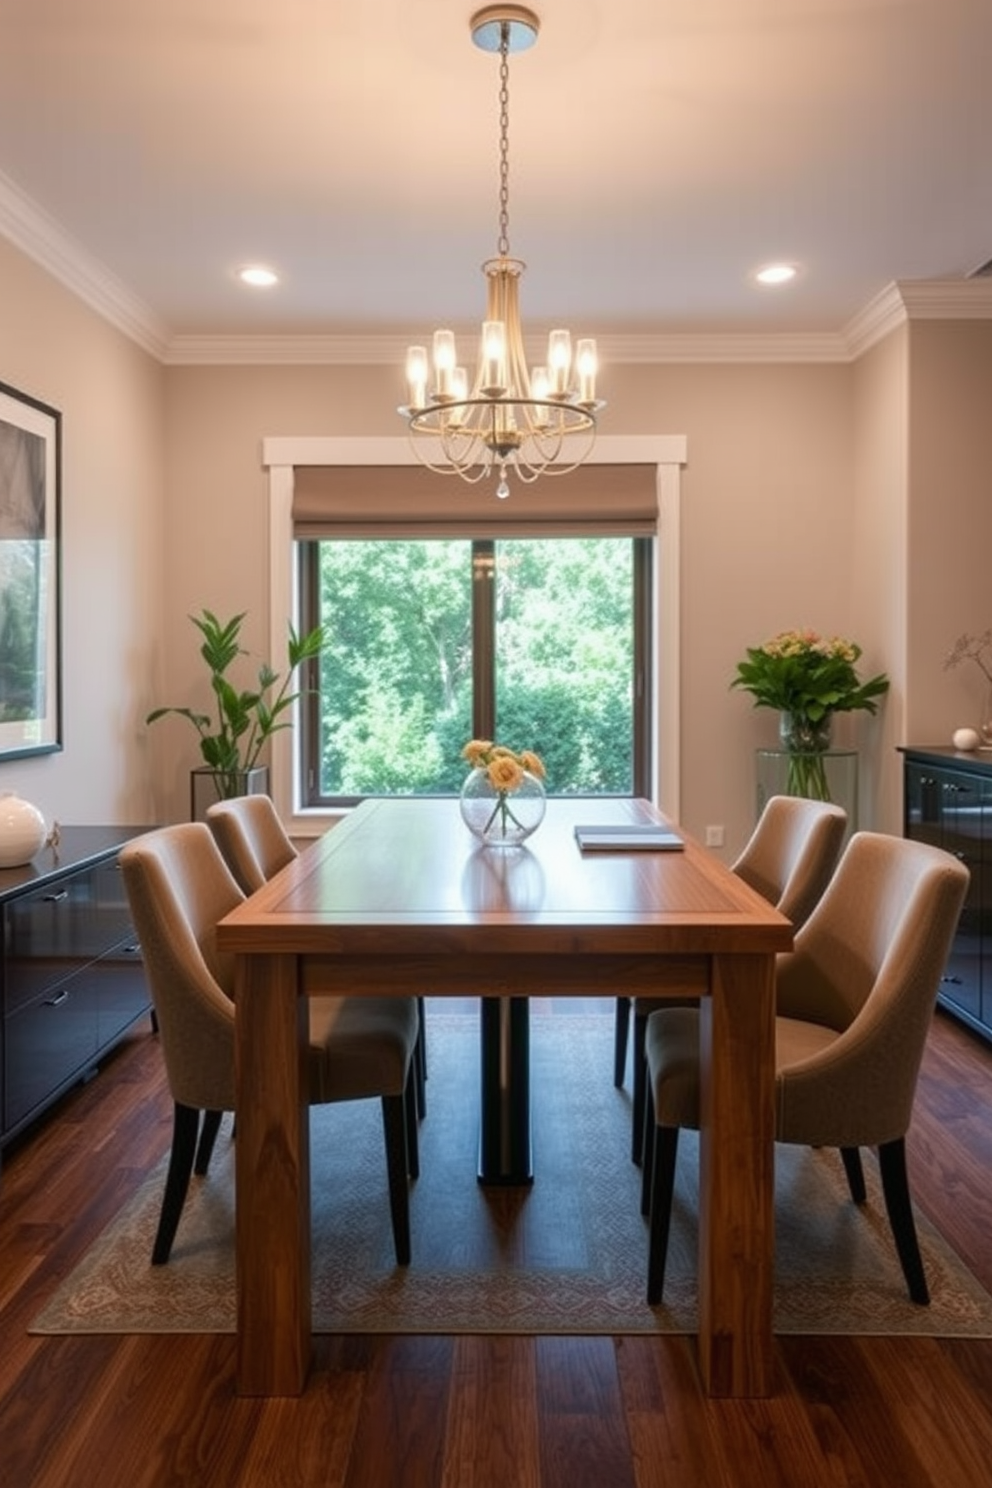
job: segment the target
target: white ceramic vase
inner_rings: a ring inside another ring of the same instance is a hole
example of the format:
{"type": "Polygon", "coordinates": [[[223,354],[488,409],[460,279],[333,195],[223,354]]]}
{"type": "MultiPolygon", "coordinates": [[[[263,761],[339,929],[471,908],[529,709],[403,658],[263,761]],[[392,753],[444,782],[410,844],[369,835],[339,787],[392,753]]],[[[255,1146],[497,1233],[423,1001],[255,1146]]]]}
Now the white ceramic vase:
{"type": "Polygon", "coordinates": [[[39,809],[13,792],[0,793],[0,869],[28,864],[44,845],[48,832],[45,820],[39,809]]]}

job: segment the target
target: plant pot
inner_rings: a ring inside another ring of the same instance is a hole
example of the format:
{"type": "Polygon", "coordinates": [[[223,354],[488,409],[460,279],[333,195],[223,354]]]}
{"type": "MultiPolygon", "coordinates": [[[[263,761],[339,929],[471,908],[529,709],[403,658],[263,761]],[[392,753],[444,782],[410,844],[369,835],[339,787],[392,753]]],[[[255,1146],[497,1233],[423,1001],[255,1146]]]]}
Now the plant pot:
{"type": "Polygon", "coordinates": [[[491,783],[485,769],[473,769],[463,785],[460,797],[461,814],[470,831],[485,845],[503,848],[515,846],[526,840],[539,826],[545,814],[546,796],[543,784],[537,777],[526,771],[519,786],[514,791],[498,791],[491,783]]]}
{"type": "Polygon", "coordinates": [[[220,800],[255,794],[267,794],[269,786],[269,766],[258,766],[249,771],[221,772],[202,767],[191,770],[191,821],[204,821],[207,809],[220,800]]]}

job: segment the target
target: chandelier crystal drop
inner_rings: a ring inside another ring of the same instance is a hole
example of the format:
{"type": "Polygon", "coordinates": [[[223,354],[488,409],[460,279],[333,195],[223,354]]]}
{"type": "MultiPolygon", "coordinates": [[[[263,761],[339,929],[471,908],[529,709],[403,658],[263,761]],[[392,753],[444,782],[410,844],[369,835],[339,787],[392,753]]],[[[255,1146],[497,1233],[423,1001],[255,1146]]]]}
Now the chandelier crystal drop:
{"type": "Polygon", "coordinates": [[[474,380],[470,386],[466,367],[458,364],[454,332],[446,328],[434,331],[431,357],[425,345],[408,348],[406,368],[409,403],[398,410],[407,420],[413,449],[429,469],[476,483],[498,470],[497,497],[509,496],[508,472],[527,484],[542,475],[566,474],[587,459],[595,439],[597,413],[605,404],[596,399],[597,354],[594,339],[578,339],[574,349],[568,329],[550,331],[545,365],[528,370],[519,305],[519,284],[526,265],[509,253],[509,53],[534,45],[540,27],[537,14],[523,6],[496,4],[475,13],[470,24],[474,44],[500,57],[499,203],[497,256],[482,264],[487,284],[486,315],[482,325],[474,380]]]}

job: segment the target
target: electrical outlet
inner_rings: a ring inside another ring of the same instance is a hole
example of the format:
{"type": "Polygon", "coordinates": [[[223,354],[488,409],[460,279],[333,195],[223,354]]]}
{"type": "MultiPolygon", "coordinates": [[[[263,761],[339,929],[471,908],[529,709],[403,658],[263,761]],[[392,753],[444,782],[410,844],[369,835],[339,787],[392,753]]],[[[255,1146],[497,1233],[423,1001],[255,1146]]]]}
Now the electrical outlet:
{"type": "Polygon", "coordinates": [[[710,848],[722,848],[724,845],[724,829],[723,825],[711,825],[706,827],[705,832],[705,845],[710,848]]]}

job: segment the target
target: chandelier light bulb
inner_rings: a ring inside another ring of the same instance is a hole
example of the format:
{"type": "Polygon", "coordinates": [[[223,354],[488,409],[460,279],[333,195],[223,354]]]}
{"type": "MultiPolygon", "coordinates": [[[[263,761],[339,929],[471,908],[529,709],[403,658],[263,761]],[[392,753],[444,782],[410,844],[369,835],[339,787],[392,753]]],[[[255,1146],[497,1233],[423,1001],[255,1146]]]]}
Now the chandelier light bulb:
{"type": "Polygon", "coordinates": [[[436,382],[435,386],[436,394],[440,397],[450,396],[452,379],[456,361],[455,341],[453,332],[445,328],[434,331],[433,344],[433,358],[436,382]]]}
{"type": "Polygon", "coordinates": [[[406,374],[409,391],[410,406],[414,409],[422,409],[426,406],[427,398],[428,361],[426,348],[422,346],[410,346],[407,353],[406,374]]]}
{"type": "Polygon", "coordinates": [[[595,382],[598,364],[596,341],[590,337],[578,340],[576,354],[576,365],[578,380],[578,402],[583,403],[595,403],[595,382]]]}
{"type": "Polygon", "coordinates": [[[482,335],[482,356],[483,360],[481,384],[481,390],[485,396],[501,396],[506,390],[507,385],[506,366],[506,338],[505,327],[502,321],[491,320],[483,322],[482,335]]]}
{"type": "Polygon", "coordinates": [[[550,332],[548,346],[548,366],[550,374],[552,395],[556,397],[564,396],[568,391],[569,377],[571,366],[571,338],[568,329],[557,329],[550,332]]]}

